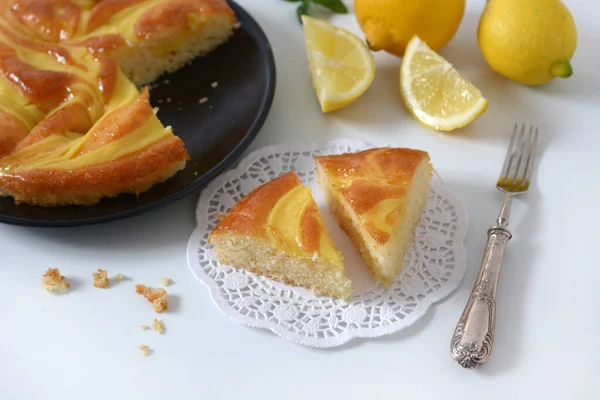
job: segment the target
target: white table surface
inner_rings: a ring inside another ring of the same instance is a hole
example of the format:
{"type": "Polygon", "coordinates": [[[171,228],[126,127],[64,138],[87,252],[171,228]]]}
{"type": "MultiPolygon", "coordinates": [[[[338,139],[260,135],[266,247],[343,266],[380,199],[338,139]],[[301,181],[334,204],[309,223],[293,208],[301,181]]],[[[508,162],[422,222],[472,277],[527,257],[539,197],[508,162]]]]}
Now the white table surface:
{"type": "MultiPolygon", "coordinates": [[[[34,229],[0,224],[0,399],[219,399],[394,398],[417,399],[600,398],[600,265],[597,258],[599,215],[597,210],[600,139],[600,47],[600,3],[580,0],[567,1],[579,29],[579,45],[573,60],[574,76],[535,88],[524,87],[497,76],[488,68],[476,44],[476,29],[483,2],[470,1],[458,34],[442,52],[489,99],[489,109],[481,118],[457,134],[439,134],[418,124],[402,106],[397,85],[400,59],[377,53],[377,71],[372,88],[354,105],[328,116],[320,114],[310,82],[301,29],[295,18],[295,4],[277,0],[239,0],[265,29],[275,51],[279,84],[270,116],[250,150],[269,144],[310,139],[348,137],[377,143],[426,149],[449,188],[463,200],[471,219],[466,241],[468,270],[461,286],[447,300],[434,306],[414,327],[395,335],[373,340],[356,340],[341,348],[322,350],[303,347],[279,338],[269,332],[233,323],[215,309],[204,286],[189,273],[185,256],[186,242],[194,227],[194,210],[197,193],[165,208],[125,220],[93,226],[64,229],[34,229]],[[449,355],[449,340],[475,278],[483,250],[486,230],[493,222],[503,197],[494,188],[514,121],[536,123],[542,131],[542,157],[530,193],[515,202],[512,227],[514,233],[502,271],[498,302],[496,343],[491,361],[477,371],[463,370],[449,355]],[[134,293],[135,282],[157,285],[164,275],[172,278],[170,311],[159,316],[168,328],[165,335],[139,329],[142,323],[150,324],[155,316],[149,304],[134,293]],[[40,290],[39,279],[47,267],[59,267],[72,283],[71,293],[59,297],[40,290]],[[120,272],[131,278],[105,291],[91,287],[91,273],[101,267],[113,275],[120,272]],[[145,342],[154,352],[145,359],[137,347],[145,342]]],[[[360,33],[353,15],[333,17],[332,21],[360,33]]]]}

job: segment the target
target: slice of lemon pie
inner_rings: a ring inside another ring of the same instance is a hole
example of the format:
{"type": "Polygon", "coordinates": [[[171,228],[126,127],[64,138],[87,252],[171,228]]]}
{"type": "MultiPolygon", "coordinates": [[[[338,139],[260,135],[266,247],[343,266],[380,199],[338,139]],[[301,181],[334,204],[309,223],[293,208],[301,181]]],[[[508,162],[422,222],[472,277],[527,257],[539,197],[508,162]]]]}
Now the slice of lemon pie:
{"type": "Polygon", "coordinates": [[[289,172],[264,184],[251,192],[230,210],[209,235],[209,243],[214,245],[217,256],[221,263],[244,269],[287,284],[304,287],[318,295],[347,299],[351,292],[351,281],[346,277],[342,255],[335,247],[321,215],[308,187],[303,186],[295,173],[289,172]]]}
{"type": "Polygon", "coordinates": [[[385,286],[391,285],[397,278],[404,262],[404,257],[411,243],[414,229],[418,223],[427,199],[432,172],[432,168],[428,154],[422,151],[402,148],[380,148],[354,153],[316,157],[318,180],[326,195],[327,200],[342,229],[349,235],[378,282],[385,286]]]}

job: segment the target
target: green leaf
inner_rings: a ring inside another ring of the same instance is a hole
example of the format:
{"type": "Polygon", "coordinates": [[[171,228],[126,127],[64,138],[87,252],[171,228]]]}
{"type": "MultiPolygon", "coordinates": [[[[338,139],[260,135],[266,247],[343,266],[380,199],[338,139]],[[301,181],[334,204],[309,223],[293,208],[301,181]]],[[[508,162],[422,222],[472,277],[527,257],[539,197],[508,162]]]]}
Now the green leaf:
{"type": "Polygon", "coordinates": [[[348,10],[344,3],[340,0],[312,0],[313,3],[322,5],[323,6],[329,9],[335,13],[344,14],[348,13],[348,10]]]}
{"type": "Polygon", "coordinates": [[[302,4],[298,6],[297,11],[296,9],[298,19],[301,24],[303,24],[302,19],[301,20],[302,15],[308,15],[309,3],[308,1],[304,0],[303,0],[302,4]]]}

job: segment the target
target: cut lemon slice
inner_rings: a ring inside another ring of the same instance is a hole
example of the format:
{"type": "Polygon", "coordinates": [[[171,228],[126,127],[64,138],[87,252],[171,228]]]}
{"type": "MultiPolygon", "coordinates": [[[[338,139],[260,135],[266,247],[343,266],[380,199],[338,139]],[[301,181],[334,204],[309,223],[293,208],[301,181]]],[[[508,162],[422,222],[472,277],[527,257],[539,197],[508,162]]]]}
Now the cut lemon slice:
{"type": "Polygon", "coordinates": [[[329,112],[346,106],[354,101],[364,93],[372,83],[375,72],[375,65],[372,53],[361,39],[349,31],[332,25],[324,21],[306,16],[302,16],[310,72],[311,71],[314,87],[323,112],[329,112]]]}
{"type": "Polygon", "coordinates": [[[402,96],[405,104],[411,113],[424,124],[439,131],[450,131],[464,126],[471,122],[481,115],[487,109],[487,101],[476,87],[460,75],[449,62],[428,47],[426,43],[415,35],[408,44],[401,66],[400,77],[400,84],[402,96]]]}

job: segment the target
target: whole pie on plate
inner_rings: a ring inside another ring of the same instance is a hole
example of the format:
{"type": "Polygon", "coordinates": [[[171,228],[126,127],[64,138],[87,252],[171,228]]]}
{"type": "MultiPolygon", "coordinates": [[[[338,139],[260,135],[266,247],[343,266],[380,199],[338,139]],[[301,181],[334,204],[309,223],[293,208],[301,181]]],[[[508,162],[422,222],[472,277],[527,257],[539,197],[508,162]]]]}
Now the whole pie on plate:
{"type": "Polygon", "coordinates": [[[13,196],[16,202],[47,206],[70,204],[94,204],[104,197],[126,193],[139,193],[172,176],[182,169],[189,157],[182,141],[160,122],[150,104],[148,88],[139,91],[137,87],[150,82],[163,73],[176,70],[195,57],[207,53],[227,40],[238,24],[235,15],[225,0],[0,0],[0,195],[13,196]]]}
{"type": "Polygon", "coordinates": [[[219,263],[245,269],[284,283],[305,287],[315,294],[346,299],[351,295],[351,281],[346,277],[342,256],[334,244],[308,187],[303,186],[295,173],[289,172],[255,189],[234,206],[231,210],[219,223],[210,234],[208,240],[214,246],[219,263]]]}
{"type": "Polygon", "coordinates": [[[372,271],[376,280],[384,286],[389,286],[396,280],[404,262],[404,257],[411,243],[414,229],[418,223],[427,199],[432,172],[429,155],[424,151],[401,148],[378,148],[355,153],[315,157],[319,184],[325,192],[327,200],[342,229],[347,233],[372,271]]]}

